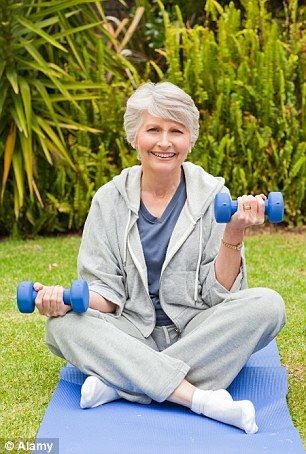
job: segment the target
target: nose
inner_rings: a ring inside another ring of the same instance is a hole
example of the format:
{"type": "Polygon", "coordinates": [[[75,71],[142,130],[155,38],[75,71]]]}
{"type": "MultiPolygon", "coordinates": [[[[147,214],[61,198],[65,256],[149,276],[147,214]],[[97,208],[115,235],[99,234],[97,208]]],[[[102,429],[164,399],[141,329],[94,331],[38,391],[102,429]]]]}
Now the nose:
{"type": "Polygon", "coordinates": [[[163,132],[159,138],[158,143],[157,141],[157,146],[158,146],[163,149],[167,149],[172,146],[172,144],[169,140],[167,132],[165,132],[167,131],[163,132]]]}

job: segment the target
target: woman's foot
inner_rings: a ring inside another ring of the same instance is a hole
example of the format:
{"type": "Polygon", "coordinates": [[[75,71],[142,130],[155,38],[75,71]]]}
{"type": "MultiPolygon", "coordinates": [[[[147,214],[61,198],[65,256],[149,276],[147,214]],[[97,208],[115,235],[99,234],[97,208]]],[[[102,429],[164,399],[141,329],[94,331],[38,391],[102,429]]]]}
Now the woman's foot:
{"type": "Polygon", "coordinates": [[[206,391],[196,389],[193,395],[191,409],[195,412],[227,424],[235,426],[243,430],[249,434],[253,434],[257,432],[258,428],[255,421],[255,408],[250,400],[233,401],[230,395],[226,390],[206,391]]]}
{"type": "Polygon", "coordinates": [[[116,400],[120,398],[116,390],[102,382],[100,379],[94,376],[89,376],[85,381],[81,389],[81,396],[80,405],[82,409],[96,407],[103,404],[116,400]]]}

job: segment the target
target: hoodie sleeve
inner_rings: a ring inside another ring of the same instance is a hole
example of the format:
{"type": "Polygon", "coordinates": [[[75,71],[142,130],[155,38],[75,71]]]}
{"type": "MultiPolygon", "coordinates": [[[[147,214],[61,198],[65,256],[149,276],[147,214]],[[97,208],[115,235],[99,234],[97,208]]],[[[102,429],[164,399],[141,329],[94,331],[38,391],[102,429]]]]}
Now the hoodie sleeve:
{"type": "Polygon", "coordinates": [[[224,230],[224,224],[217,224],[212,214],[211,233],[205,246],[200,267],[200,272],[199,274],[201,286],[201,294],[203,302],[210,307],[220,303],[233,292],[235,292],[247,288],[247,276],[244,245],[241,251],[242,260],[240,270],[231,289],[229,291],[219,283],[216,277],[215,270],[215,263],[220,246],[224,230]]]}
{"type": "Polygon", "coordinates": [[[117,314],[121,313],[125,303],[126,299],[124,274],[120,266],[120,262],[118,242],[114,237],[114,229],[112,229],[112,211],[102,209],[97,193],[94,197],[91,206],[84,228],[81,244],[78,257],[78,272],[79,278],[87,281],[90,290],[99,294],[108,300],[119,306],[117,310],[117,314]]]}

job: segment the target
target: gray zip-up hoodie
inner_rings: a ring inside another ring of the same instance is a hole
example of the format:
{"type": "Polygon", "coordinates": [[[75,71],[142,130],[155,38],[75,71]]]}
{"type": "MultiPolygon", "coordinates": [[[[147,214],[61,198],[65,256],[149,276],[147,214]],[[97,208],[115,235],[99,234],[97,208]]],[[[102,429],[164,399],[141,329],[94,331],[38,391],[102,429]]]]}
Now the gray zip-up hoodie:
{"type": "MultiPolygon", "coordinates": [[[[115,317],[120,317],[122,313],[136,326],[145,337],[149,337],[155,326],[155,310],[149,295],[146,265],[137,225],[140,197],[141,166],[135,166],[123,170],[120,174],[99,189],[94,196],[84,228],[78,259],[79,278],[86,280],[90,289],[117,305],[115,317]]],[[[213,201],[216,194],[221,191],[228,191],[224,184],[224,179],[210,175],[200,167],[189,162],[184,162],[183,167],[186,183],[187,199],[170,239],[161,273],[159,295],[161,306],[180,332],[191,319],[202,310],[222,302],[230,293],[247,287],[246,270],[244,254],[240,271],[230,291],[226,290],[216,279],[214,265],[215,259],[218,252],[225,225],[215,223],[213,208],[213,201]]]]}

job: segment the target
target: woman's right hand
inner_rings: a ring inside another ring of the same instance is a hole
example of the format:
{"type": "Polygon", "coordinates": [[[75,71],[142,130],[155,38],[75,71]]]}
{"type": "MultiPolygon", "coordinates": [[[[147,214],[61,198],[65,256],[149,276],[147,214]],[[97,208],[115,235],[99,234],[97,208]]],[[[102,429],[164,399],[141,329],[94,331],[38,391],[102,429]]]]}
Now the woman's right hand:
{"type": "Polygon", "coordinates": [[[40,314],[48,317],[52,317],[63,316],[71,310],[71,306],[64,304],[63,297],[63,287],[58,285],[54,286],[44,286],[40,283],[36,282],[34,285],[34,289],[38,292],[35,300],[35,304],[40,314]]]}

